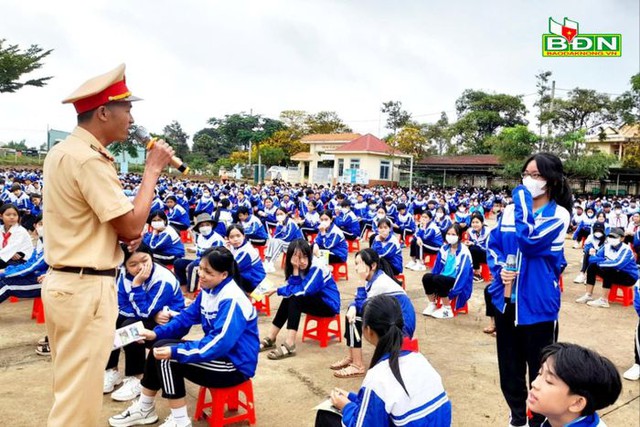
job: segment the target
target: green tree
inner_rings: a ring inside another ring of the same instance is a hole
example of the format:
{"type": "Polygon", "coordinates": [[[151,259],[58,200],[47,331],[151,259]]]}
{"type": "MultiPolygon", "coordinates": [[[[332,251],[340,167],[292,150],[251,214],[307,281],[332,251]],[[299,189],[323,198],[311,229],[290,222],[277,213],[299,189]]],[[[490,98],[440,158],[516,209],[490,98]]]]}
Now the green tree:
{"type": "Polygon", "coordinates": [[[306,134],[320,134],[343,133],[349,133],[353,130],[345,124],[335,111],[321,111],[315,114],[309,114],[305,120],[306,134]]]}
{"type": "Polygon", "coordinates": [[[415,156],[416,159],[421,159],[429,152],[428,140],[419,127],[411,126],[405,126],[398,131],[397,134],[393,135],[389,138],[389,145],[393,148],[405,154],[409,154],[415,156]]]}
{"type": "Polygon", "coordinates": [[[260,147],[261,159],[263,164],[268,167],[268,166],[279,165],[285,160],[286,156],[283,149],[279,147],[275,147],[267,145],[261,145],[260,147]]]}
{"type": "Polygon", "coordinates": [[[18,141],[20,142],[11,141],[2,145],[4,147],[9,149],[13,149],[17,151],[23,151],[28,149],[25,140],[18,141]]]}
{"type": "Polygon", "coordinates": [[[387,102],[383,102],[381,109],[381,113],[387,114],[386,127],[389,129],[393,130],[394,136],[397,132],[397,130],[405,126],[410,122],[411,118],[411,114],[406,111],[402,109],[402,103],[399,101],[389,101],[387,102]]]}
{"type": "Polygon", "coordinates": [[[640,72],[630,78],[631,89],[626,91],[614,100],[614,107],[618,117],[618,121],[623,124],[631,125],[640,123],[640,72]]]}
{"type": "Polygon", "coordinates": [[[439,120],[432,124],[427,124],[423,125],[423,133],[425,137],[430,144],[435,147],[436,153],[439,155],[443,155],[448,153],[453,154],[451,152],[454,147],[451,144],[451,130],[447,114],[442,112],[439,120]]]}
{"type": "MultiPolygon", "coordinates": [[[[615,107],[607,94],[599,93],[596,90],[575,88],[567,93],[567,99],[554,99],[554,106],[550,119],[554,126],[560,134],[566,134],[582,130],[588,131],[608,123],[612,123],[616,120],[615,107]]],[[[569,155],[575,156],[581,154],[580,147],[573,147],[569,155]]]]}
{"type": "Polygon", "coordinates": [[[108,149],[116,159],[124,153],[131,158],[138,158],[138,147],[140,144],[133,136],[137,127],[136,125],[132,125],[129,130],[129,134],[126,141],[122,141],[114,143],[109,145],[108,149]]]}
{"type": "Polygon", "coordinates": [[[53,77],[51,76],[19,81],[22,76],[30,73],[42,67],[43,63],[41,61],[53,51],[51,50],[44,50],[37,45],[31,45],[26,51],[21,51],[18,45],[9,45],[5,46],[6,39],[0,39],[0,93],[6,92],[12,93],[26,86],[42,87],[53,77]]]}
{"type": "Polygon", "coordinates": [[[584,192],[587,180],[600,180],[604,179],[608,176],[610,167],[618,160],[615,156],[599,152],[583,155],[576,158],[565,161],[563,165],[566,175],[572,178],[581,180],[581,191],[584,192]]]}
{"type": "Polygon", "coordinates": [[[211,135],[206,132],[201,132],[194,137],[194,141],[192,150],[192,154],[197,155],[203,158],[208,162],[214,163],[216,159],[215,148],[215,144],[214,140],[211,135]]]}
{"type": "Polygon", "coordinates": [[[290,135],[292,139],[300,139],[305,135],[309,134],[309,115],[306,111],[300,110],[285,110],[280,113],[279,119],[284,125],[286,130],[290,135]]]}
{"type": "MultiPolygon", "coordinates": [[[[282,149],[287,159],[288,159],[295,154],[301,152],[309,151],[309,145],[301,142],[296,131],[293,131],[288,128],[277,131],[268,138],[262,141],[261,145],[269,146],[282,149]]],[[[252,160],[256,160],[255,154],[252,155],[252,160]]]]}
{"type": "Polygon", "coordinates": [[[539,138],[536,134],[532,132],[524,125],[519,125],[514,127],[505,128],[496,136],[489,138],[487,142],[491,149],[492,153],[496,155],[500,160],[503,166],[499,173],[504,177],[511,178],[519,176],[523,160],[532,154],[538,142],[539,138]]]}
{"type": "Polygon", "coordinates": [[[456,109],[459,120],[454,124],[452,129],[459,141],[463,146],[463,151],[470,152],[474,154],[487,154],[491,151],[486,142],[487,138],[496,134],[499,129],[527,124],[525,117],[527,111],[521,96],[515,96],[504,94],[491,94],[480,91],[466,90],[456,102],[456,109]]]}
{"type": "Polygon", "coordinates": [[[174,149],[176,153],[176,156],[182,159],[185,159],[189,153],[189,147],[187,142],[189,137],[183,130],[179,122],[175,120],[170,124],[163,129],[164,137],[167,141],[174,149]]]}

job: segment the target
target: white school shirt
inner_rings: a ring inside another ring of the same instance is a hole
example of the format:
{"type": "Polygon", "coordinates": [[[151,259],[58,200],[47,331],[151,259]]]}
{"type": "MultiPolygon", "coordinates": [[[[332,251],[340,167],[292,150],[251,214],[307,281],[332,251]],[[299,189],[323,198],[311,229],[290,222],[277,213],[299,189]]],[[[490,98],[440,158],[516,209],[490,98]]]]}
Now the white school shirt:
{"type": "MultiPolygon", "coordinates": [[[[0,259],[7,263],[18,251],[24,253],[24,260],[28,259],[31,257],[33,250],[33,244],[30,236],[26,229],[20,225],[17,224],[10,228],[9,232],[11,233],[6,247],[0,249],[0,259]]],[[[6,232],[4,225],[0,227],[1,237],[6,232]]],[[[0,246],[2,242],[0,239],[0,246]]]]}

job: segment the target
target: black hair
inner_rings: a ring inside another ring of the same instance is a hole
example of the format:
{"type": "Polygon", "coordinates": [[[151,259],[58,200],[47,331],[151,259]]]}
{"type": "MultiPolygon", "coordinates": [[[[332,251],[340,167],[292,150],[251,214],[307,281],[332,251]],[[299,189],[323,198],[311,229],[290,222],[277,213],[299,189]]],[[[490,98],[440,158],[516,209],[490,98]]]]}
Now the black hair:
{"type": "Polygon", "coordinates": [[[345,199],[345,195],[341,193],[336,194],[336,199],[345,199]]]}
{"type": "Polygon", "coordinates": [[[168,224],[168,218],[164,211],[162,210],[158,210],[151,212],[147,220],[147,222],[149,225],[152,221],[154,217],[159,217],[166,223],[164,224],[168,224]]]}
{"type": "Polygon", "coordinates": [[[381,294],[372,298],[365,303],[363,310],[363,327],[368,327],[375,332],[378,337],[378,341],[371,360],[371,367],[375,366],[385,354],[390,354],[389,359],[389,366],[394,376],[404,390],[407,395],[409,395],[401,375],[399,364],[399,358],[404,336],[403,334],[404,322],[401,306],[395,297],[385,294],[381,294]]]}
{"type": "Polygon", "coordinates": [[[152,251],[150,247],[143,243],[138,246],[134,251],[129,251],[128,246],[127,244],[121,242],[120,246],[124,253],[124,255],[123,266],[127,262],[130,257],[135,253],[145,253],[149,255],[153,258],[153,256],[152,251]]]}
{"type": "Polygon", "coordinates": [[[172,201],[177,204],[177,198],[175,196],[171,195],[165,198],[165,204],[168,201],[172,201]]]}
{"type": "Polygon", "coordinates": [[[460,241],[462,233],[462,229],[460,227],[457,223],[454,223],[446,229],[445,234],[446,235],[450,229],[454,229],[460,241]]]}
{"type": "Polygon", "coordinates": [[[307,203],[312,206],[313,206],[314,209],[316,209],[318,205],[318,202],[314,200],[308,200],[308,202],[307,203]]]}
{"type": "Polygon", "coordinates": [[[250,212],[249,208],[247,206],[243,205],[237,208],[237,214],[239,214],[248,215],[250,212]]]}
{"type": "Polygon", "coordinates": [[[319,216],[321,216],[325,215],[332,219],[333,219],[333,212],[327,208],[319,213],[319,216]]]}
{"type": "Polygon", "coordinates": [[[217,272],[227,272],[229,277],[233,278],[233,279],[239,287],[242,281],[238,266],[232,253],[225,247],[219,246],[210,248],[204,252],[201,259],[206,259],[209,265],[217,272]]]}
{"type": "Polygon", "coordinates": [[[212,218],[212,225],[214,229],[215,229],[220,222],[220,216],[222,209],[227,209],[230,205],[230,201],[227,199],[223,199],[219,201],[219,202],[212,218]]]}
{"type": "Polygon", "coordinates": [[[296,250],[299,250],[302,254],[308,258],[308,264],[306,270],[300,272],[302,277],[308,272],[311,267],[312,263],[312,255],[313,257],[312,249],[308,241],[304,238],[300,238],[295,240],[290,243],[286,253],[285,272],[285,279],[288,279],[293,273],[293,266],[291,262],[292,259],[296,250]]]}
{"type": "Polygon", "coordinates": [[[542,152],[531,156],[523,163],[522,172],[525,172],[527,165],[532,161],[536,161],[537,168],[540,175],[546,179],[547,183],[546,188],[550,199],[555,201],[559,205],[565,208],[570,214],[572,211],[572,194],[567,180],[564,174],[562,162],[556,155],[550,153],[542,152]]]}
{"type": "Polygon", "coordinates": [[[426,215],[430,220],[432,220],[434,216],[432,212],[428,210],[422,212],[422,215],[426,215]]]}
{"type": "Polygon", "coordinates": [[[614,403],[620,395],[622,387],[620,376],[614,364],[608,359],[589,349],[575,344],[558,342],[544,348],[541,357],[541,365],[551,358],[555,375],[568,385],[570,394],[581,396],[585,398],[586,404],[581,414],[583,416],[592,414],[596,411],[614,403]]]}
{"type": "Polygon", "coordinates": [[[366,248],[356,253],[355,258],[360,257],[361,261],[366,265],[373,270],[380,270],[395,281],[400,285],[402,283],[396,279],[393,270],[390,263],[385,259],[381,257],[376,251],[371,248],[366,248]],[[372,264],[376,264],[376,268],[374,269],[372,264]]]}
{"type": "Polygon", "coordinates": [[[385,217],[383,218],[378,220],[377,223],[377,227],[379,228],[382,224],[386,224],[392,231],[393,228],[391,220],[387,217],[385,217]]]}
{"type": "Polygon", "coordinates": [[[340,204],[341,207],[347,207],[351,208],[351,203],[350,201],[345,199],[346,200],[343,200],[340,204]]]}
{"type": "Polygon", "coordinates": [[[401,203],[397,205],[397,207],[398,211],[402,210],[407,209],[407,207],[405,203],[401,203]]]}
{"type": "Polygon", "coordinates": [[[483,225],[484,223],[484,216],[478,212],[475,212],[471,215],[470,222],[474,221],[472,220],[474,219],[478,219],[483,225]]]}
{"type": "Polygon", "coordinates": [[[21,214],[20,211],[16,205],[11,203],[4,203],[0,208],[0,215],[3,215],[6,211],[10,209],[14,209],[17,212],[19,220],[21,218],[21,214]]]}
{"type": "Polygon", "coordinates": [[[244,228],[241,224],[237,223],[233,223],[229,225],[226,230],[226,237],[228,238],[232,230],[238,230],[244,237],[245,233],[244,228]]]}

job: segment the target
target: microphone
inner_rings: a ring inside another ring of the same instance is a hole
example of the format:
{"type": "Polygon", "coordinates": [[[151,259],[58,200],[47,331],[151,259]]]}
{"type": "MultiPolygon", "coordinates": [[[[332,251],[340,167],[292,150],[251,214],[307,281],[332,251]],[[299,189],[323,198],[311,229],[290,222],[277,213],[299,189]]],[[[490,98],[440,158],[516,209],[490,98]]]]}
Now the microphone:
{"type": "MultiPolygon", "coordinates": [[[[152,138],[149,132],[144,127],[138,126],[133,134],[134,139],[135,139],[142,144],[146,145],[146,149],[151,150],[157,140],[156,138],[152,138]]],[[[173,156],[170,161],[170,165],[175,168],[179,171],[184,175],[188,173],[190,169],[179,157],[173,156]]]]}

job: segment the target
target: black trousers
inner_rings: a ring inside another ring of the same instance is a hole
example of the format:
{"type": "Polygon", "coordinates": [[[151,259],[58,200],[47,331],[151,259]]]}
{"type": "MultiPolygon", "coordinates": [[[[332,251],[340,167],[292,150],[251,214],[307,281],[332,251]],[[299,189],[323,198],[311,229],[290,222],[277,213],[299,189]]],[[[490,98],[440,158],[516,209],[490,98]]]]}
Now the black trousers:
{"type": "Polygon", "coordinates": [[[422,260],[426,254],[437,254],[437,252],[439,251],[430,249],[424,246],[420,247],[417,243],[416,238],[411,239],[410,248],[410,256],[416,258],[418,258],[422,260]]]}
{"type": "Polygon", "coordinates": [[[37,282],[37,275],[31,273],[21,276],[17,276],[0,279],[0,303],[12,296],[19,298],[35,298],[41,296],[41,289],[42,285],[37,282]]]}
{"type": "MultiPolygon", "coordinates": [[[[151,351],[147,357],[143,377],[141,381],[142,386],[151,390],[156,391],[162,388],[162,397],[170,399],[177,399],[185,397],[186,393],[184,380],[187,379],[200,386],[222,388],[232,387],[245,382],[248,378],[243,374],[229,361],[224,359],[205,362],[183,364],[173,360],[157,360],[151,351]]],[[[182,342],[176,339],[159,340],[153,347],[161,347],[182,342]]]]}
{"type": "Polygon", "coordinates": [[[634,343],[634,350],[635,362],[636,364],[640,364],[640,319],[636,328],[636,333],[634,343]]]}
{"type": "Polygon", "coordinates": [[[273,325],[280,329],[287,323],[287,330],[298,330],[302,312],[319,317],[333,317],[336,313],[318,296],[291,296],[287,298],[283,298],[275,316],[272,322],[273,325]]]}
{"type": "MultiPolygon", "coordinates": [[[[125,353],[125,376],[132,376],[139,375],[144,373],[145,359],[145,348],[151,348],[154,342],[152,341],[148,341],[141,343],[134,342],[122,348],[125,353]]],[[[120,352],[121,349],[116,349],[111,352],[106,368],[107,370],[116,368],[118,364],[120,352]]],[[[129,318],[119,315],[116,321],[116,328],[120,328],[135,323],[141,319],[135,318],[129,318]]],[[[152,330],[158,324],[152,319],[143,319],[143,324],[146,329],[152,330]]]]}
{"type": "Polygon", "coordinates": [[[194,292],[197,288],[198,276],[197,272],[196,267],[198,267],[198,262],[195,260],[185,258],[181,258],[176,260],[174,264],[174,270],[175,274],[179,281],[180,285],[186,286],[188,292],[194,292]]]}
{"type": "Polygon", "coordinates": [[[481,264],[487,263],[486,251],[478,246],[476,245],[469,245],[468,248],[470,252],[472,257],[473,269],[478,270],[481,264]]]}
{"type": "Polygon", "coordinates": [[[353,324],[349,322],[346,316],[344,322],[344,335],[345,341],[347,346],[351,348],[362,348],[362,332],[363,328],[362,313],[357,311],[355,321],[353,324]]]}
{"type": "Polygon", "coordinates": [[[189,225],[185,225],[185,224],[173,221],[169,221],[169,223],[172,227],[178,231],[183,231],[188,229],[189,227],[189,225]]]}
{"type": "Polygon", "coordinates": [[[423,287],[425,291],[426,295],[436,295],[442,298],[448,297],[449,292],[453,287],[455,283],[455,278],[442,275],[435,275],[431,273],[426,273],[422,279],[423,287]]]}
{"type": "Polygon", "coordinates": [[[485,315],[488,317],[495,317],[495,313],[496,311],[494,305],[493,305],[491,296],[489,292],[489,286],[491,285],[487,285],[484,289],[484,297],[486,309],[485,310],[485,315]]]}
{"type": "Polygon", "coordinates": [[[347,240],[351,240],[349,241],[356,240],[359,236],[360,235],[350,233],[344,230],[342,230],[345,238],[347,240]]]}
{"type": "MultiPolygon", "coordinates": [[[[540,357],[542,349],[556,341],[558,329],[557,322],[543,322],[531,325],[521,325],[515,326],[515,304],[508,302],[505,313],[495,310],[496,335],[497,350],[501,389],[511,412],[511,424],[515,426],[524,426],[527,421],[527,403],[528,391],[540,368],[540,357]]],[[[529,420],[529,427],[538,427],[544,421],[545,417],[539,414],[534,414],[533,420],[529,420]]]]}
{"type": "Polygon", "coordinates": [[[249,237],[250,243],[256,246],[263,246],[267,244],[267,239],[260,239],[249,237]]]}
{"type": "Polygon", "coordinates": [[[342,417],[338,414],[334,412],[323,410],[318,410],[317,413],[315,422],[314,427],[341,427],[342,423],[342,417]]]}
{"type": "Polygon", "coordinates": [[[587,238],[590,234],[590,229],[586,228],[582,228],[577,234],[575,240],[580,243],[583,238],[587,238]]]}
{"type": "Polygon", "coordinates": [[[631,286],[635,284],[636,280],[628,274],[612,268],[602,268],[595,264],[590,264],[587,269],[587,279],[586,283],[593,286],[595,283],[596,276],[602,277],[604,289],[610,289],[612,284],[616,284],[624,286],[631,286]]]}

